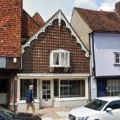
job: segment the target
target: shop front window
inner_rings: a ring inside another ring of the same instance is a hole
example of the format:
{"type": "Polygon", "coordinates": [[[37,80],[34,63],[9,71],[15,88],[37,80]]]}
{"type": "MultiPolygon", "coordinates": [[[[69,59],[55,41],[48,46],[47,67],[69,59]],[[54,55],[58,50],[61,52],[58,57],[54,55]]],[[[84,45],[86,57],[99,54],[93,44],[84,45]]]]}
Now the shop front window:
{"type": "Polygon", "coordinates": [[[54,96],[57,97],[63,98],[68,97],[78,97],[85,96],[84,92],[85,94],[85,81],[83,80],[60,80],[60,82],[59,84],[59,80],[54,80],[54,96]],[[60,93],[60,97],[59,95],[60,93]]]}
{"type": "Polygon", "coordinates": [[[20,82],[20,98],[21,100],[25,100],[26,98],[26,93],[29,88],[29,85],[34,85],[33,94],[33,98],[36,99],[37,97],[37,80],[35,79],[32,80],[30,79],[25,80],[21,79],[20,82]]]}
{"type": "Polygon", "coordinates": [[[120,95],[120,80],[107,80],[107,96],[116,96],[120,95]]]}

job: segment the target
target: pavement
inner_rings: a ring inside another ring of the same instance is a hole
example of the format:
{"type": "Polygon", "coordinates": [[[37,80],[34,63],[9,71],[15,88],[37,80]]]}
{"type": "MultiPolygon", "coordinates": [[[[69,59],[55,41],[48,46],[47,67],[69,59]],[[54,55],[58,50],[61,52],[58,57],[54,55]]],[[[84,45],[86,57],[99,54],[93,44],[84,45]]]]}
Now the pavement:
{"type": "Polygon", "coordinates": [[[52,107],[46,107],[48,108],[39,109],[41,110],[36,110],[36,115],[37,115],[41,118],[43,119],[41,120],[68,120],[68,116],[69,112],[74,108],[63,108],[59,109],[52,107]]]}

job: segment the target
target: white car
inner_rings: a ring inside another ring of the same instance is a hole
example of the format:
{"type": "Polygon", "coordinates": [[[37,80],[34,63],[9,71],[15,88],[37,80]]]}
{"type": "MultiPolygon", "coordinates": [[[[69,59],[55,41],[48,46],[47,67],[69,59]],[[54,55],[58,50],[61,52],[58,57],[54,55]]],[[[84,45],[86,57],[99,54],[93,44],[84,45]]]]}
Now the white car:
{"type": "Polygon", "coordinates": [[[90,102],[86,105],[83,107],[81,107],[71,110],[69,114],[69,120],[120,120],[120,97],[99,97],[101,98],[97,98],[90,102]]]}

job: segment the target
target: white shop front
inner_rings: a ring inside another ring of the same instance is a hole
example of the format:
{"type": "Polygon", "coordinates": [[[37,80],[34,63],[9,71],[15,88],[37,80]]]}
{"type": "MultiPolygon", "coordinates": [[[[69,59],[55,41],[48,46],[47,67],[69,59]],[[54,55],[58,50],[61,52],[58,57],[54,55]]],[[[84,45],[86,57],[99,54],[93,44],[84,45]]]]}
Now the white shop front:
{"type": "Polygon", "coordinates": [[[20,111],[25,110],[26,102],[25,100],[26,96],[26,92],[28,89],[30,84],[33,84],[34,86],[33,97],[35,101],[35,107],[37,110],[43,107],[47,107],[52,106],[58,108],[73,107],[77,107],[86,104],[86,103],[88,99],[88,78],[89,74],[62,74],[40,73],[42,74],[36,73],[19,73],[21,74],[17,74],[18,78],[17,83],[17,107],[18,111],[20,111]]]}

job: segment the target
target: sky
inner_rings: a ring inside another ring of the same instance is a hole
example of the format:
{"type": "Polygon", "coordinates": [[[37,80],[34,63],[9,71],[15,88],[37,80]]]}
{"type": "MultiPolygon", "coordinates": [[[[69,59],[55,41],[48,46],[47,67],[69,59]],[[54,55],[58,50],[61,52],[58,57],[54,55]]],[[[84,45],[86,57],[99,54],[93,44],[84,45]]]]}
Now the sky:
{"type": "Polygon", "coordinates": [[[73,10],[74,7],[78,7],[87,9],[98,10],[113,11],[115,7],[114,7],[116,2],[120,1],[120,0],[23,0],[23,8],[32,16],[37,12],[39,13],[45,22],[60,9],[62,10],[62,11],[70,22],[71,18],[71,17],[73,10]]]}

